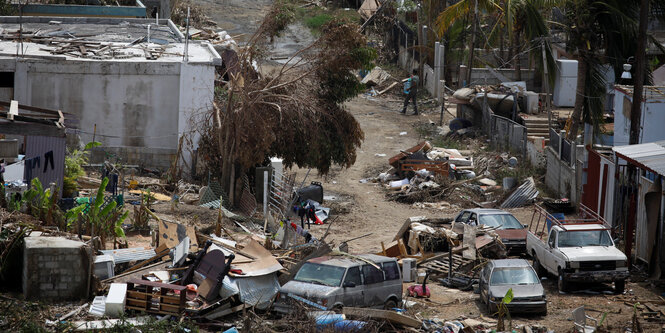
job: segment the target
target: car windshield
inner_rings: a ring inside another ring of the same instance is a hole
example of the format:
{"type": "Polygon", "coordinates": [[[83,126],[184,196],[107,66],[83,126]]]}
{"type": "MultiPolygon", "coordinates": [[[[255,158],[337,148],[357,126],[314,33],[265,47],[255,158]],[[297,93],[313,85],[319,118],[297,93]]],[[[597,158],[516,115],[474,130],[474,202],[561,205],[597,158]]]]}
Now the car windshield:
{"type": "Polygon", "coordinates": [[[558,247],[572,247],[595,246],[612,246],[612,240],[607,230],[587,230],[583,231],[565,231],[559,232],[558,239],[558,247]]]}
{"type": "Polygon", "coordinates": [[[294,279],[296,281],[312,283],[321,285],[334,286],[340,286],[342,278],[346,269],[341,267],[311,263],[305,263],[297,273],[294,279]]]}
{"type": "Polygon", "coordinates": [[[535,284],[539,283],[539,280],[532,268],[528,267],[508,267],[506,268],[497,268],[493,270],[490,281],[490,285],[520,285],[535,284]]]}
{"type": "Polygon", "coordinates": [[[523,229],[524,227],[515,217],[509,214],[496,214],[492,215],[480,215],[480,219],[479,224],[481,224],[492,227],[499,227],[499,229],[523,229]]]}

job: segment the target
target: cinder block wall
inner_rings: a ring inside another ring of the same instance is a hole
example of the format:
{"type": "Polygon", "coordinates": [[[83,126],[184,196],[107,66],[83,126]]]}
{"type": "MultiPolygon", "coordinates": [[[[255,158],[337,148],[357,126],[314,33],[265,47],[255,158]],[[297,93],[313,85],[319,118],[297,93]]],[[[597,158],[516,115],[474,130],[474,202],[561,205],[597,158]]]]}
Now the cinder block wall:
{"type": "Polygon", "coordinates": [[[81,242],[71,240],[60,237],[25,237],[23,265],[23,291],[25,299],[60,300],[73,300],[87,297],[88,281],[92,264],[92,251],[90,247],[81,242]]]}

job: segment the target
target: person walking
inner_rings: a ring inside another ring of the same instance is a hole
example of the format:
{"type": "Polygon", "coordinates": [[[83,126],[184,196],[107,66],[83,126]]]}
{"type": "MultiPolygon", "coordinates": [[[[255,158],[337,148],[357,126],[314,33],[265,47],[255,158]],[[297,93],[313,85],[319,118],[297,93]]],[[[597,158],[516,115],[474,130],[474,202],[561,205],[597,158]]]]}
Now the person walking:
{"type": "Polygon", "coordinates": [[[405,84],[405,88],[404,91],[406,95],[403,108],[400,113],[405,114],[409,101],[413,100],[414,110],[414,115],[418,115],[417,103],[416,98],[419,81],[419,78],[417,74],[417,70],[415,68],[410,76],[410,77],[405,84]]]}

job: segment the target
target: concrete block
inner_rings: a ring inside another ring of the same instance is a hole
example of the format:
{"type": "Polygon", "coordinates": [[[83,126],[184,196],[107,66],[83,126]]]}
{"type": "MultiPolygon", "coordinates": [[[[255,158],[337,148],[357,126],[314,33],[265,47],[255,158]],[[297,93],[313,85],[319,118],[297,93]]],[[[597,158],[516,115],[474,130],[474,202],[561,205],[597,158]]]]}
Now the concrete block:
{"type": "Polygon", "coordinates": [[[90,248],[81,242],[59,237],[30,236],[25,238],[23,258],[23,290],[25,299],[64,300],[73,300],[88,297],[87,284],[92,262],[92,252],[90,248]]]}
{"type": "Polygon", "coordinates": [[[110,288],[106,300],[105,314],[110,317],[118,317],[124,314],[126,298],[127,286],[125,283],[113,283],[110,288]]]}

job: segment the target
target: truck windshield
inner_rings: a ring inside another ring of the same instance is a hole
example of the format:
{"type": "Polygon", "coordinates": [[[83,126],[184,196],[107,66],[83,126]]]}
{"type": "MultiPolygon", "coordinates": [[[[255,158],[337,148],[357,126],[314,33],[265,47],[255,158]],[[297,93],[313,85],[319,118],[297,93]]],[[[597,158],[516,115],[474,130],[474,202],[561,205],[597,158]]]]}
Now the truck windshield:
{"type": "Polygon", "coordinates": [[[518,285],[535,284],[539,283],[539,280],[532,268],[524,267],[511,267],[509,268],[497,268],[493,270],[490,281],[490,285],[518,285]]]}
{"type": "Polygon", "coordinates": [[[297,273],[294,279],[296,281],[312,283],[321,285],[334,286],[340,286],[342,278],[346,269],[341,267],[311,263],[305,263],[297,273]]]}
{"type": "Polygon", "coordinates": [[[559,232],[558,239],[558,247],[572,247],[595,246],[612,246],[613,244],[610,236],[607,230],[586,230],[584,231],[571,231],[559,232]]]}
{"type": "Polygon", "coordinates": [[[523,229],[524,227],[515,217],[509,214],[496,214],[494,215],[480,215],[479,224],[481,224],[492,227],[499,227],[499,229],[523,229]]]}

